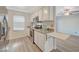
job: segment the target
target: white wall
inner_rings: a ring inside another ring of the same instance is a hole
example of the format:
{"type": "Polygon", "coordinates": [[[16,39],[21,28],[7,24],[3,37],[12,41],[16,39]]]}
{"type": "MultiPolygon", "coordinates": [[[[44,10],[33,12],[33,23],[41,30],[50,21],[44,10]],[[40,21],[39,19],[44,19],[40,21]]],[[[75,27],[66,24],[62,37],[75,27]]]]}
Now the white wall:
{"type": "Polygon", "coordinates": [[[26,36],[28,32],[28,28],[27,27],[30,23],[30,19],[29,14],[21,12],[16,11],[8,10],[8,24],[10,29],[9,30],[9,35],[8,36],[10,40],[13,39],[14,39],[26,36]],[[20,15],[25,17],[25,30],[21,32],[15,32],[13,29],[13,16],[15,15],[20,15]]]}
{"type": "Polygon", "coordinates": [[[61,32],[70,34],[74,35],[78,35],[79,37],[79,14],[75,14],[77,15],[64,16],[60,16],[56,18],[57,23],[56,21],[57,27],[57,32],[61,32]]]}

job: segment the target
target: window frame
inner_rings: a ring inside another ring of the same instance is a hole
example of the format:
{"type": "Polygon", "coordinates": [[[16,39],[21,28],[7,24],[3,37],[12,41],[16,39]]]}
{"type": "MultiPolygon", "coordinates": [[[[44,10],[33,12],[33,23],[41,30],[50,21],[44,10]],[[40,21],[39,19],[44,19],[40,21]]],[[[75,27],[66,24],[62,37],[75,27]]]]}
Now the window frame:
{"type": "Polygon", "coordinates": [[[14,15],[13,17],[13,31],[17,32],[21,31],[19,32],[23,32],[25,29],[25,17],[22,15],[14,15]],[[23,25],[24,29],[23,30],[19,29],[21,30],[15,30],[14,27],[17,27],[15,26],[14,25],[15,21],[14,23],[15,17],[18,17],[16,18],[20,17],[24,17],[24,22],[23,20],[24,27],[23,25]]]}

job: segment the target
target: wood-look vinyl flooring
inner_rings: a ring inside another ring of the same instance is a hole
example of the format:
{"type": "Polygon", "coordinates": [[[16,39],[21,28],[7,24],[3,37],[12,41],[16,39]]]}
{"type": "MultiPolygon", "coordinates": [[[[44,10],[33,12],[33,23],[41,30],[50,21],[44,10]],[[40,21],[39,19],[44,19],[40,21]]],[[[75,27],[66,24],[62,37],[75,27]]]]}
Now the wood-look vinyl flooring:
{"type": "Polygon", "coordinates": [[[24,37],[20,38],[11,40],[10,39],[8,44],[6,44],[6,47],[4,43],[2,44],[1,44],[0,48],[1,46],[0,52],[41,52],[41,50],[34,44],[32,42],[28,37],[24,37]]]}
{"type": "MultiPolygon", "coordinates": [[[[14,40],[9,40],[9,43],[7,40],[5,45],[4,41],[0,41],[0,52],[43,52],[34,44],[33,43],[31,39],[32,38],[26,37],[21,37],[23,38],[12,39],[14,40]]],[[[50,52],[59,52],[59,50],[53,50],[50,52]]]]}

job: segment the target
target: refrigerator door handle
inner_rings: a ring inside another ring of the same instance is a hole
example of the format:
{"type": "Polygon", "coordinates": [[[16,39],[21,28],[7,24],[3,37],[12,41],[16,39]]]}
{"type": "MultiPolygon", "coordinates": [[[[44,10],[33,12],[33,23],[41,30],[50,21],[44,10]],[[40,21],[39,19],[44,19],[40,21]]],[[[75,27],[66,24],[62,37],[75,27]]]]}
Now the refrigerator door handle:
{"type": "Polygon", "coordinates": [[[4,40],[5,39],[6,39],[8,32],[8,23],[6,17],[4,15],[3,23],[4,27],[3,25],[3,36],[5,36],[4,40]]]}
{"type": "Polygon", "coordinates": [[[2,33],[1,22],[0,23],[0,39],[1,41],[2,33]]]}

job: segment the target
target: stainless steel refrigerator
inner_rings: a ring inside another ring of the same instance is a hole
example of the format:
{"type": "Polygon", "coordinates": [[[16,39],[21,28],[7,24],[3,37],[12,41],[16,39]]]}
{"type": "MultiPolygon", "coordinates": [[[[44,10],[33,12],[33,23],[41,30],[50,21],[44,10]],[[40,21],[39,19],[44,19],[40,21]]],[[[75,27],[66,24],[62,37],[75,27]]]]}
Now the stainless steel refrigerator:
{"type": "Polygon", "coordinates": [[[2,51],[6,51],[6,46],[8,43],[7,37],[8,33],[8,24],[7,20],[6,15],[8,15],[8,12],[6,7],[4,6],[0,6],[0,53],[2,51]]]}

